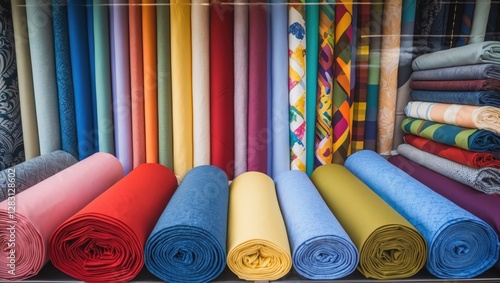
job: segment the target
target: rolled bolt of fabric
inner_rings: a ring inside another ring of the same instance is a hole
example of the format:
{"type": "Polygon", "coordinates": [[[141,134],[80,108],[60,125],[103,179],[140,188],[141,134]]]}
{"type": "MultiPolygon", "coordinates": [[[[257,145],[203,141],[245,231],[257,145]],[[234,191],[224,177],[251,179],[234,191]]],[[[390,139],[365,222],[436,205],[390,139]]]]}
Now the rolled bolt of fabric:
{"type": "Polygon", "coordinates": [[[169,282],[208,282],[213,280],[224,270],[225,266],[228,202],[229,197],[227,176],[222,170],[214,166],[204,165],[191,169],[184,177],[180,185],[160,217],[146,243],[145,250],[145,264],[148,270],[162,280],[169,282]]]}
{"type": "Polygon", "coordinates": [[[286,226],[292,251],[293,268],[301,275],[312,280],[321,280],[342,278],[350,274],[355,270],[359,260],[358,250],[345,231],[326,204],[306,173],[298,170],[280,172],[275,179],[279,203],[286,226]]]}
{"type": "Polygon", "coordinates": [[[474,65],[469,65],[450,67],[416,71],[412,73],[411,79],[416,81],[421,80],[437,81],[452,80],[456,81],[459,80],[491,79],[500,79],[500,64],[476,64],[474,65]]]}
{"type": "Polygon", "coordinates": [[[105,153],[95,153],[89,157],[37,184],[15,197],[15,200],[8,199],[0,203],[0,244],[2,248],[0,254],[0,280],[22,280],[36,275],[49,260],[48,247],[50,237],[56,228],[123,177],[123,169],[120,162],[112,155],[105,153]],[[13,233],[15,237],[15,247],[8,245],[13,233]],[[15,265],[10,265],[12,257],[14,258],[15,265]],[[14,230],[10,229],[13,225],[12,221],[15,221],[14,230]],[[10,252],[14,249],[15,253],[10,252]]]}
{"type": "Polygon", "coordinates": [[[8,190],[9,178],[9,174],[13,176],[15,175],[15,194],[18,194],[59,172],[77,163],[77,159],[67,152],[60,150],[58,150],[53,152],[36,157],[30,160],[16,165],[10,168],[0,171],[0,201],[2,201],[13,195],[13,191],[10,195],[8,190]]]}
{"type": "Polygon", "coordinates": [[[132,280],[141,270],[144,264],[144,247],[148,236],[169,200],[177,188],[177,180],[173,172],[161,164],[141,164],[119,181],[58,227],[51,236],[49,244],[49,252],[50,258],[55,267],[67,274],[79,280],[90,282],[123,282],[132,280]]]}
{"type": "Polygon", "coordinates": [[[344,165],[349,170],[417,228],[425,238],[428,244],[428,254],[426,266],[430,273],[440,278],[472,278],[482,273],[492,267],[498,259],[500,246],[495,231],[485,222],[427,187],[390,163],[384,158],[372,151],[364,150],[351,155],[344,165]]]}
{"type": "Polygon", "coordinates": [[[248,280],[276,280],[287,274],[292,266],[291,253],[284,221],[280,210],[273,180],[265,174],[258,172],[246,172],[234,179],[230,187],[228,224],[227,261],[228,268],[241,279],[248,280]]]}
{"type": "Polygon", "coordinates": [[[341,165],[329,164],[318,167],[311,175],[311,179],[328,206],[355,244],[360,254],[358,269],[365,277],[379,279],[394,279],[411,277],[423,268],[427,254],[427,245],[422,235],[404,218],[393,209],[357,178],[341,165]]]}

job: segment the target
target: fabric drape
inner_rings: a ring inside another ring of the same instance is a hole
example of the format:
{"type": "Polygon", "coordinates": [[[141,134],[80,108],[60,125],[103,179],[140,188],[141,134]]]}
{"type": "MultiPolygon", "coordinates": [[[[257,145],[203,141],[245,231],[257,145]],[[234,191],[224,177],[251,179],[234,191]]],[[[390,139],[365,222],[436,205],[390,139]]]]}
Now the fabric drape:
{"type": "Polygon", "coordinates": [[[462,19],[460,29],[460,37],[459,37],[457,42],[457,46],[463,46],[467,44],[468,43],[471,32],[474,10],[476,1],[470,0],[466,0],[464,4],[464,11],[462,15],[462,19]]]}
{"type": "Polygon", "coordinates": [[[181,184],[164,210],[149,237],[145,249],[145,260],[147,269],[161,279],[168,282],[209,282],[215,279],[225,268],[228,200],[228,180],[226,174],[220,168],[205,165],[195,167],[186,174],[181,184]]]}
{"type": "Polygon", "coordinates": [[[427,187],[391,164],[384,158],[372,151],[360,151],[350,156],[345,165],[348,169],[418,229],[427,241],[428,249],[426,266],[428,271],[435,276],[441,278],[469,278],[477,276],[492,267],[498,259],[499,253],[498,238],[495,232],[488,224],[427,187]],[[464,253],[462,249],[464,245],[472,249],[476,252],[464,253]]]}
{"type": "Polygon", "coordinates": [[[95,61],[94,28],[94,23],[93,0],[85,0],[86,7],[88,40],[89,57],[90,73],[90,85],[92,94],[92,98],[93,130],[92,137],[94,141],[95,151],[99,153],[99,135],[97,102],[96,89],[96,70],[95,61]]]}
{"type": "Polygon", "coordinates": [[[475,4],[470,35],[468,43],[469,45],[471,44],[483,42],[485,38],[486,29],[488,21],[488,17],[490,9],[491,5],[491,0],[478,0],[475,4]]]}

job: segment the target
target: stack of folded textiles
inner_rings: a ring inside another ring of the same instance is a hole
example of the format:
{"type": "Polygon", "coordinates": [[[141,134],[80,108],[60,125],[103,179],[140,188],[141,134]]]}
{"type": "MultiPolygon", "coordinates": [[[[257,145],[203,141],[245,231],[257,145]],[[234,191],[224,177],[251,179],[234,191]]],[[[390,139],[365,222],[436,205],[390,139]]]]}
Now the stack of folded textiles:
{"type": "Polygon", "coordinates": [[[500,42],[488,41],[417,56],[412,65],[411,96],[413,100],[405,108],[406,117],[401,126],[405,134],[405,144],[400,145],[397,150],[400,155],[449,178],[471,187],[486,194],[500,195],[500,42]]]}

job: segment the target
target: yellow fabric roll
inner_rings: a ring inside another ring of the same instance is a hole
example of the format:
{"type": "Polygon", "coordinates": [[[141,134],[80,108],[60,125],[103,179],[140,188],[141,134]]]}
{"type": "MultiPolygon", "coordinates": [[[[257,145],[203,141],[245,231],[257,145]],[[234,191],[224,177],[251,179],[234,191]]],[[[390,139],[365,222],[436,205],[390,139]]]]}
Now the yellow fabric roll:
{"type": "Polygon", "coordinates": [[[228,229],[227,250],[227,264],[231,271],[241,279],[248,280],[276,280],[287,274],[292,266],[291,254],[285,226],[278,202],[273,180],[265,174],[258,172],[248,172],[240,175],[231,183],[229,201],[228,229]]]}
{"type": "Polygon", "coordinates": [[[427,256],[427,245],[423,237],[409,222],[393,209],[381,198],[343,166],[335,164],[329,164],[318,167],[311,175],[311,179],[325,201],[359,250],[360,258],[358,269],[366,278],[385,279],[394,279],[410,277],[415,274],[424,266],[427,256]]]}
{"type": "Polygon", "coordinates": [[[189,0],[172,0],[170,6],[171,42],[176,44],[171,44],[172,89],[173,149],[174,173],[181,179],[193,166],[193,147],[192,104],[192,92],[191,29],[191,9],[189,0]]]}

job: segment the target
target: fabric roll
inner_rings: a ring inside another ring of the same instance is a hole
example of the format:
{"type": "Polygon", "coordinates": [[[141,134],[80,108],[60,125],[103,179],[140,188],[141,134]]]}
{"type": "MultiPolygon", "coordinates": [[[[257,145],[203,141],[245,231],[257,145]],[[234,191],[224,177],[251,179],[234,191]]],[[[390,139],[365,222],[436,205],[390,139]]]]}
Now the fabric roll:
{"type": "Polygon", "coordinates": [[[88,35],[88,43],[90,67],[90,74],[91,84],[90,84],[92,95],[93,132],[93,136],[95,148],[95,152],[99,152],[99,140],[98,117],[97,103],[96,86],[95,50],[94,39],[94,23],[93,0],[86,0],[87,27],[88,35]]]}
{"type": "Polygon", "coordinates": [[[490,6],[488,18],[486,26],[485,35],[484,40],[487,41],[492,40],[496,40],[495,38],[496,34],[495,31],[498,19],[499,8],[500,8],[499,4],[495,1],[493,1],[490,6]]]}
{"type": "Polygon", "coordinates": [[[26,9],[29,40],[32,69],[38,132],[40,148],[40,154],[46,154],[61,149],[61,136],[59,116],[58,98],[56,72],[54,49],[54,39],[52,23],[51,6],[51,0],[26,0],[26,9]],[[36,19],[45,19],[45,21],[40,22],[36,19]]]}
{"type": "Polygon", "coordinates": [[[73,165],[78,161],[70,154],[60,150],[51,153],[36,157],[27,161],[18,164],[2,171],[0,171],[0,187],[1,187],[0,202],[11,196],[16,195],[26,190],[53,175],[73,165]],[[9,177],[11,178],[15,176],[15,190],[9,189],[9,177]]]}
{"type": "Polygon", "coordinates": [[[290,155],[289,146],[290,142],[289,133],[289,126],[288,79],[288,8],[287,1],[283,0],[273,0],[270,8],[271,18],[272,49],[271,53],[272,61],[271,75],[272,79],[272,151],[272,177],[281,172],[290,170],[290,155]]]}
{"type": "Polygon", "coordinates": [[[305,5],[301,4],[300,0],[296,0],[291,2],[289,6],[288,18],[289,32],[288,36],[289,60],[289,101],[290,109],[289,113],[290,127],[290,166],[292,170],[297,170],[306,171],[306,132],[306,74],[305,70],[306,66],[306,52],[305,5]]]}
{"type": "Polygon", "coordinates": [[[500,66],[497,64],[477,64],[473,65],[468,65],[462,66],[441,68],[429,70],[416,71],[412,73],[412,80],[428,80],[433,81],[456,80],[463,80],[486,79],[500,79],[500,66]]]}
{"type": "Polygon", "coordinates": [[[427,253],[427,245],[422,235],[404,218],[393,209],[344,167],[337,164],[330,164],[318,167],[311,176],[312,181],[330,209],[349,235],[359,252],[359,262],[358,269],[366,278],[385,279],[393,279],[410,277],[418,272],[424,266],[427,253]],[[391,251],[399,250],[401,257],[391,251]],[[353,214],[352,211],[359,211],[353,214]]]}
{"type": "Polygon", "coordinates": [[[500,151],[500,136],[489,131],[465,128],[453,125],[443,124],[433,122],[419,119],[410,118],[406,118],[403,122],[401,126],[405,133],[413,134],[445,144],[458,147],[467,150],[481,152],[490,152],[499,157],[500,151]]]}
{"type": "Polygon", "coordinates": [[[324,280],[341,278],[348,275],[354,271],[359,261],[358,251],[346,232],[330,210],[307,175],[303,172],[297,170],[281,172],[275,179],[278,198],[283,217],[286,225],[292,251],[293,266],[300,275],[312,280],[324,280]],[[297,207],[302,207],[298,211],[297,207]]]}
{"type": "Polygon", "coordinates": [[[425,0],[417,2],[415,24],[415,35],[419,35],[415,38],[414,45],[416,54],[423,54],[436,51],[442,49],[441,42],[442,36],[445,34],[444,29],[446,25],[446,20],[444,12],[448,10],[443,6],[447,5],[446,1],[438,0],[425,0]]]}
{"type": "Polygon", "coordinates": [[[131,103],[132,137],[132,144],[133,166],[134,168],[141,164],[146,162],[145,135],[145,118],[144,113],[145,109],[144,102],[144,84],[142,33],[142,11],[141,0],[130,0],[129,11],[129,19],[130,61],[131,103]]]}
{"type": "Polygon", "coordinates": [[[170,31],[170,9],[168,0],[157,0],[156,13],[157,27],[157,61],[158,83],[158,145],[159,163],[169,168],[173,168],[173,152],[172,107],[172,83],[170,31]]]}
{"type": "Polygon", "coordinates": [[[448,18],[446,22],[446,27],[443,47],[444,49],[457,47],[457,42],[460,37],[460,33],[462,20],[464,11],[464,8],[466,3],[461,1],[456,0],[452,1],[448,4],[448,18]]]}
{"type": "Polygon", "coordinates": [[[373,0],[371,3],[370,17],[371,21],[370,26],[370,34],[373,35],[370,39],[370,48],[368,72],[368,85],[367,94],[366,115],[364,148],[367,149],[376,150],[377,132],[378,103],[379,93],[380,65],[380,56],[382,31],[383,9],[383,0],[373,0]]]}
{"type": "Polygon", "coordinates": [[[405,142],[419,149],[455,162],[475,168],[490,167],[500,169],[500,160],[493,154],[486,152],[473,152],[456,147],[450,146],[417,136],[407,134],[404,138],[405,142]]]}
{"type": "Polygon", "coordinates": [[[173,160],[174,164],[173,168],[176,175],[182,178],[193,165],[193,147],[192,108],[192,85],[191,81],[192,67],[191,60],[192,56],[191,43],[191,8],[189,0],[171,0],[170,13],[171,42],[175,42],[176,44],[171,45],[172,93],[173,152],[174,154],[173,160]]]}
{"type": "Polygon", "coordinates": [[[234,43],[234,171],[235,177],[247,171],[247,144],[248,138],[247,133],[248,101],[248,13],[248,7],[246,0],[235,0],[234,4],[243,4],[234,6],[234,33],[233,37],[234,43]]]}
{"type": "Polygon", "coordinates": [[[267,23],[267,64],[266,68],[267,78],[267,96],[266,102],[267,114],[267,130],[268,134],[267,147],[267,173],[272,177],[273,163],[273,132],[274,126],[272,123],[272,106],[273,93],[272,68],[272,48],[273,44],[272,27],[271,7],[270,5],[266,7],[267,23]]]}
{"type": "Polygon", "coordinates": [[[418,56],[412,63],[412,68],[414,71],[421,70],[425,70],[449,67],[488,63],[495,64],[500,64],[500,43],[496,41],[485,41],[487,42],[482,42],[435,52],[418,56]]]}
{"type": "Polygon", "coordinates": [[[267,14],[266,5],[256,4],[258,0],[252,0],[248,2],[255,4],[248,7],[249,17],[248,25],[249,29],[249,54],[248,61],[249,65],[248,90],[248,108],[247,159],[247,170],[267,173],[268,169],[268,141],[267,114],[267,14]]]}
{"type": "Polygon", "coordinates": [[[227,245],[227,264],[230,270],[241,279],[248,280],[276,280],[287,274],[292,266],[291,253],[284,221],[279,206],[273,181],[271,178],[259,172],[246,172],[234,179],[229,190],[229,201],[227,245]],[[255,206],[260,208],[255,210],[255,206]]]}
{"type": "Polygon", "coordinates": [[[112,0],[110,8],[110,35],[112,82],[112,97],[114,125],[114,144],[116,156],[122,164],[126,176],[133,168],[132,151],[131,101],[130,90],[130,68],[128,24],[128,7],[120,4],[128,3],[124,0],[112,0]]]}
{"type": "Polygon", "coordinates": [[[27,26],[26,9],[24,0],[12,0],[11,3],[14,34],[16,61],[18,81],[18,87],[21,116],[25,160],[29,160],[40,155],[39,140],[36,116],[32,69],[27,26]]]}
{"type": "Polygon", "coordinates": [[[345,167],[349,170],[374,191],[379,196],[417,228],[422,234],[426,240],[428,245],[427,261],[426,266],[430,273],[439,278],[472,278],[482,273],[492,267],[498,259],[499,253],[498,237],[495,232],[488,224],[427,187],[391,164],[381,156],[372,151],[360,151],[350,156],[346,162],[345,167]]]}
{"type": "Polygon", "coordinates": [[[142,39],[144,87],[144,98],[145,136],[146,158],[146,162],[151,163],[158,163],[158,119],[157,74],[157,61],[156,38],[157,34],[156,29],[156,11],[155,0],[142,0],[142,39]]]}
{"type": "Polygon", "coordinates": [[[119,161],[112,155],[105,153],[96,153],[84,160],[48,178],[15,197],[15,215],[9,207],[12,200],[8,199],[0,203],[0,222],[2,242],[6,243],[11,233],[8,229],[15,221],[15,272],[10,273],[9,249],[3,249],[1,258],[0,275],[0,280],[22,280],[36,275],[49,260],[48,250],[49,238],[56,228],[116,182],[123,177],[123,170],[119,161]],[[93,177],[89,183],[89,176],[93,177]]]}
{"type": "Polygon", "coordinates": [[[377,152],[383,155],[389,155],[393,145],[396,109],[398,69],[400,44],[401,21],[402,13],[401,8],[402,4],[402,0],[392,0],[384,3],[383,26],[383,31],[382,46],[380,64],[380,85],[379,108],[377,122],[378,120],[377,145],[377,152]]]}
{"type": "MultiPolygon", "coordinates": [[[[220,4],[215,4],[220,14],[214,17],[210,17],[211,10],[215,7],[209,4],[209,0],[194,0],[191,7],[192,51],[192,86],[193,120],[193,166],[206,165],[211,164],[211,145],[214,138],[211,132],[211,100],[210,102],[212,71],[210,62],[217,64],[218,60],[212,60],[211,55],[212,49],[210,45],[212,41],[209,37],[214,35],[210,32],[212,28],[211,21],[225,17],[225,10],[221,8],[220,4]]],[[[228,68],[227,72],[232,74],[232,68],[228,68]]],[[[232,77],[226,77],[231,80],[230,84],[233,84],[232,77]]],[[[229,133],[234,129],[227,129],[229,133]]],[[[231,53],[227,53],[226,56],[231,56],[231,53]]],[[[235,138],[231,133],[231,139],[235,138]]],[[[229,116],[227,120],[232,120],[229,116]]],[[[228,153],[233,151],[228,149],[228,153]]],[[[227,101],[228,104],[233,101],[227,101]]],[[[227,126],[233,127],[232,124],[227,126]]],[[[226,46],[230,43],[226,42],[226,46]]]]}
{"type": "Polygon", "coordinates": [[[470,0],[466,0],[464,4],[464,12],[462,16],[462,20],[460,28],[460,37],[459,37],[457,42],[457,46],[463,46],[467,44],[468,43],[471,32],[472,23],[475,4],[476,1],[470,0]]]}
{"type": "Polygon", "coordinates": [[[59,108],[59,112],[61,132],[61,141],[62,149],[76,157],[79,157],[78,148],[78,143],[76,133],[76,121],[74,93],[70,49],[69,34],[67,0],[52,0],[52,17],[54,33],[54,41],[55,63],[59,108]]]}
{"type": "Polygon", "coordinates": [[[489,90],[493,90],[500,91],[500,80],[496,79],[479,79],[475,80],[459,80],[455,81],[451,80],[445,81],[411,81],[410,88],[414,90],[423,90],[446,91],[470,91],[489,90]]]}
{"type": "Polygon", "coordinates": [[[157,220],[177,188],[177,179],[171,170],[159,164],[142,164],[112,186],[60,225],[53,233],[49,241],[49,253],[52,264],[61,271],[79,280],[90,282],[103,282],[118,281],[123,282],[131,280],[140,272],[144,264],[144,245],[157,220]]]}
{"type": "MultiPolygon", "coordinates": [[[[203,119],[207,126],[198,125],[209,130],[208,135],[202,139],[209,141],[208,158],[211,164],[220,168],[226,173],[229,179],[233,179],[234,175],[235,146],[234,123],[234,95],[235,87],[234,75],[235,77],[234,68],[235,64],[234,59],[234,11],[227,6],[231,1],[224,1],[210,6],[210,19],[206,18],[210,23],[210,32],[205,35],[210,37],[209,53],[210,65],[207,61],[207,80],[209,76],[209,81],[206,90],[209,92],[203,107],[209,107],[206,112],[209,117],[203,119]]],[[[196,84],[201,83],[197,80],[196,84]]],[[[201,101],[206,98],[200,98],[201,101]]],[[[208,53],[208,46],[206,50],[208,53]]]]}
{"type": "Polygon", "coordinates": [[[317,101],[316,96],[317,90],[318,74],[317,72],[318,68],[319,32],[319,5],[315,2],[311,0],[304,0],[305,5],[305,24],[306,50],[313,50],[307,54],[307,59],[305,63],[306,67],[305,71],[306,75],[305,90],[306,90],[305,103],[305,121],[306,125],[305,130],[306,148],[305,146],[306,160],[306,172],[309,176],[314,169],[314,160],[315,155],[314,144],[316,108],[317,101]]]}
{"type": "Polygon", "coordinates": [[[114,142],[114,138],[113,134],[114,130],[112,102],[111,77],[110,44],[109,8],[101,4],[100,0],[93,0],[93,21],[94,31],[95,73],[96,95],[97,117],[98,129],[99,151],[115,154],[114,142]]]}
{"type": "Polygon", "coordinates": [[[500,169],[487,167],[485,168],[474,168],[440,157],[416,148],[408,144],[402,144],[397,148],[397,152],[407,158],[423,166],[443,175],[473,188],[486,194],[500,194],[500,169]]]}
{"type": "Polygon", "coordinates": [[[454,104],[447,104],[427,102],[417,101],[410,101],[405,108],[405,114],[409,117],[431,121],[446,124],[451,124],[467,128],[471,128],[487,130],[500,135],[500,109],[495,107],[485,106],[481,107],[477,106],[454,104]]]}
{"type": "Polygon", "coordinates": [[[484,41],[488,19],[487,14],[488,16],[491,4],[491,0],[480,0],[476,1],[471,29],[470,36],[468,43],[470,45],[475,43],[479,43],[484,41]]]}
{"type": "Polygon", "coordinates": [[[84,1],[74,0],[69,0],[67,6],[70,52],[73,83],[73,88],[76,118],[76,132],[77,138],[79,159],[81,160],[95,153],[92,96],[88,37],[83,35],[89,34],[86,23],[87,19],[87,11],[84,1]]]}
{"type": "Polygon", "coordinates": [[[225,268],[228,202],[229,197],[228,180],[225,173],[220,169],[214,166],[198,166],[189,171],[161,215],[147,241],[145,249],[145,260],[147,269],[161,279],[170,282],[209,282],[217,277],[225,268]],[[195,205],[196,209],[191,209],[191,205],[195,205]],[[185,255],[180,257],[179,254],[185,255]]]}
{"type": "Polygon", "coordinates": [[[500,234],[500,198],[493,196],[487,195],[481,192],[471,189],[470,187],[443,176],[432,170],[426,168],[400,155],[390,157],[388,161],[441,195],[447,198],[464,209],[474,214],[490,225],[499,236],[500,234]]]}
{"type": "Polygon", "coordinates": [[[462,104],[480,106],[485,106],[500,107],[500,92],[491,90],[485,91],[412,91],[411,96],[414,100],[443,103],[458,104],[462,104]]]}

